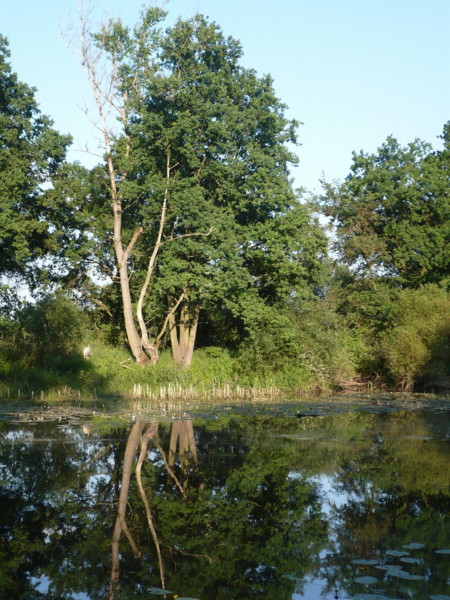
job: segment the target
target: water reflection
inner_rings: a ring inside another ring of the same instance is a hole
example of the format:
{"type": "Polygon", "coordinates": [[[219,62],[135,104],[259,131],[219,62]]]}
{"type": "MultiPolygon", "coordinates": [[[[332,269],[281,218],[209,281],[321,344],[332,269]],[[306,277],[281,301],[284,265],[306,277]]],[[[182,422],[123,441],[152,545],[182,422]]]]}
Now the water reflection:
{"type": "Polygon", "coordinates": [[[214,418],[183,418],[167,421],[141,415],[128,426],[101,413],[39,415],[25,411],[23,418],[0,421],[0,507],[1,515],[0,578],[3,597],[13,599],[111,599],[188,597],[202,600],[332,598],[392,598],[420,600],[449,593],[449,503],[448,407],[444,405],[439,410],[343,411],[301,413],[293,406],[268,414],[246,414],[245,410],[216,411],[214,418]]]}

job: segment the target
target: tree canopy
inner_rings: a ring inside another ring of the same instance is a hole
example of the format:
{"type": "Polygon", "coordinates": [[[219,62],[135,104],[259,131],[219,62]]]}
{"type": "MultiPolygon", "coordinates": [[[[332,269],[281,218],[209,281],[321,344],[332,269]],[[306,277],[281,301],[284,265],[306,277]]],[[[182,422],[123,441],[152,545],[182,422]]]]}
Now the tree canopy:
{"type": "Polygon", "coordinates": [[[324,193],[320,200],[322,210],[336,225],[337,241],[335,246],[344,262],[360,274],[385,277],[396,280],[401,286],[414,287],[427,283],[438,283],[449,276],[450,269],[450,122],[445,125],[443,135],[444,149],[434,152],[430,145],[417,140],[402,148],[395,138],[389,136],[376,154],[354,153],[350,173],[342,184],[324,184],[324,193]]]}
{"type": "MultiPolygon", "coordinates": [[[[296,124],[284,116],[285,106],[276,98],[271,78],[240,67],[241,47],[233,38],[225,38],[218,26],[199,15],[187,21],[181,20],[162,34],[155,28],[165,14],[150,8],[132,31],[119,21],[109,21],[95,37],[95,49],[101,53],[110,69],[111,92],[102,94],[110,108],[118,109],[121,128],[119,134],[104,128],[107,172],[102,192],[106,212],[113,203],[111,226],[129,346],[138,362],[157,361],[158,347],[165,328],[169,323],[174,359],[189,366],[200,309],[224,305],[243,316],[245,304],[285,302],[292,293],[307,295],[319,277],[326,248],[326,238],[293,191],[288,168],[297,161],[286,145],[295,141],[296,124]],[[155,328],[146,325],[153,320],[155,328]]],[[[95,93],[102,93],[92,46],[85,45],[83,57],[95,93]]],[[[98,103],[99,117],[106,117],[103,101],[98,103]]]]}
{"type": "Polygon", "coordinates": [[[67,233],[61,231],[58,220],[68,214],[61,197],[54,203],[55,197],[52,193],[52,184],[65,160],[66,150],[71,140],[71,136],[59,134],[53,127],[51,119],[41,114],[35,98],[35,90],[19,80],[10,65],[7,39],[0,35],[0,249],[0,274],[26,276],[31,281],[36,279],[38,271],[31,268],[38,258],[42,259],[49,255],[59,255],[67,233]]]}

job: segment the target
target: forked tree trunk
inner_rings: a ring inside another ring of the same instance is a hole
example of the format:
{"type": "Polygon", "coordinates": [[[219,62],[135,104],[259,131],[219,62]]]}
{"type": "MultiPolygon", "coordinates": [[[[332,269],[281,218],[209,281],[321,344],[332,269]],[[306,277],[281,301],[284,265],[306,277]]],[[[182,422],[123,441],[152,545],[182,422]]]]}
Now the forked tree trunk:
{"type": "Polygon", "coordinates": [[[178,320],[176,312],[172,310],[175,303],[174,299],[169,298],[169,305],[170,313],[169,322],[171,346],[174,362],[186,369],[190,367],[192,360],[195,343],[200,308],[198,306],[190,307],[188,300],[182,301],[178,320]]]}
{"type": "MultiPolygon", "coordinates": [[[[98,118],[91,121],[102,133],[109,181],[109,191],[113,213],[113,242],[119,274],[126,334],[130,349],[137,363],[142,364],[146,362],[157,363],[159,355],[158,349],[163,336],[173,314],[169,313],[158,335],[150,339],[145,318],[145,304],[149,287],[153,277],[160,246],[166,241],[174,241],[182,237],[209,236],[212,231],[187,233],[177,237],[169,236],[164,240],[164,232],[173,176],[172,172],[179,163],[171,164],[171,149],[169,143],[164,150],[166,163],[165,175],[166,183],[161,202],[159,224],[146,272],[136,303],[136,314],[133,314],[134,300],[130,292],[128,262],[138,241],[144,230],[143,226],[137,226],[130,240],[123,232],[122,214],[127,207],[127,199],[124,193],[129,175],[127,168],[121,168],[121,163],[127,165],[132,157],[132,146],[130,136],[130,102],[136,91],[139,95],[143,81],[140,75],[146,59],[138,54],[123,58],[113,20],[102,26],[98,35],[92,36],[86,15],[80,14],[80,36],[79,57],[94,95],[98,118]],[[127,160],[115,161],[116,152],[115,141],[121,134],[124,142],[118,152],[118,158],[127,160]],[[126,84],[120,77],[124,64],[129,74],[126,84]],[[123,126],[118,137],[117,127],[118,121],[123,126]]],[[[198,308],[190,312],[187,304],[179,326],[177,342],[173,347],[175,360],[187,368],[191,363],[198,318],[198,308]]],[[[175,314],[184,295],[183,293],[178,302],[173,302],[171,309],[175,314]]],[[[144,37],[138,39],[145,45],[144,37]]],[[[157,17],[153,25],[159,21],[157,17]]]]}
{"type": "MultiPolygon", "coordinates": [[[[123,312],[126,334],[130,349],[137,363],[142,364],[147,362],[156,363],[159,357],[158,346],[164,331],[154,340],[150,340],[143,316],[143,307],[146,293],[154,270],[156,258],[161,244],[166,217],[171,169],[170,162],[170,147],[166,148],[166,187],[161,204],[160,221],[156,240],[150,258],[145,279],[141,289],[137,306],[137,314],[133,315],[133,305],[129,281],[128,261],[138,240],[144,231],[143,226],[138,226],[134,232],[130,241],[125,244],[122,227],[123,199],[120,183],[127,181],[128,175],[127,170],[119,171],[113,159],[114,132],[117,122],[113,116],[115,112],[123,127],[125,146],[125,158],[130,158],[131,144],[127,129],[129,124],[127,110],[129,99],[129,91],[122,91],[118,74],[120,69],[117,60],[117,54],[109,48],[106,40],[111,31],[109,24],[102,29],[102,37],[94,44],[86,17],[81,15],[80,47],[82,64],[93,91],[98,113],[98,122],[93,123],[102,132],[109,180],[109,189],[113,213],[113,242],[119,274],[123,312]],[[109,69],[102,70],[102,60],[108,54],[109,69]]],[[[137,82],[137,75],[133,85],[137,82]]]]}

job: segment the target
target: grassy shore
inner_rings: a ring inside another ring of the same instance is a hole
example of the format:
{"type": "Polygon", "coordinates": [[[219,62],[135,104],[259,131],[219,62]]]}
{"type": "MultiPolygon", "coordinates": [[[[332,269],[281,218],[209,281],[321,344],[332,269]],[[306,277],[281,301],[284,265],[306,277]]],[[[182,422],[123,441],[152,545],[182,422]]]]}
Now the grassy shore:
{"type": "Polygon", "coordinates": [[[169,351],[162,352],[158,364],[141,366],[135,364],[126,350],[100,344],[91,344],[92,353],[88,361],[77,355],[66,358],[60,365],[44,368],[30,367],[25,364],[10,365],[4,368],[0,385],[0,400],[27,399],[39,401],[64,399],[70,397],[118,397],[134,399],[163,400],[187,398],[203,399],[240,397],[249,399],[265,397],[272,398],[288,391],[304,392],[329,389],[330,385],[301,365],[286,365],[283,369],[251,371],[245,369],[239,358],[225,349],[209,348],[197,350],[190,369],[186,370],[174,364],[169,351]]]}

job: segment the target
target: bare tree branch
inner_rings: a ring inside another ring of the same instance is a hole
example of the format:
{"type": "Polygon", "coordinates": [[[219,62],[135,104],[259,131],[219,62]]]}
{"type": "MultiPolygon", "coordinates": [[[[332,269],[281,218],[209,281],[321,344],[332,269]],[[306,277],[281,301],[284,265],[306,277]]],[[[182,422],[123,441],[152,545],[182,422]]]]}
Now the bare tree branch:
{"type": "Polygon", "coordinates": [[[124,252],[124,258],[125,262],[127,260],[135,245],[144,230],[142,226],[139,226],[135,231],[127,247],[124,252]]]}
{"type": "Polygon", "coordinates": [[[142,286],[137,305],[136,313],[141,332],[141,336],[144,343],[149,343],[147,330],[143,316],[143,304],[153,272],[157,255],[161,246],[162,236],[166,220],[166,216],[169,193],[170,173],[170,149],[167,147],[166,154],[166,185],[163,202],[161,210],[160,222],[157,237],[154,246],[152,254],[150,258],[147,270],[146,277],[142,286]]]}
{"type": "Polygon", "coordinates": [[[199,232],[184,234],[177,236],[174,237],[172,233],[171,237],[163,241],[161,244],[162,245],[169,242],[176,241],[180,239],[185,238],[199,236],[209,236],[214,231],[214,227],[211,227],[208,232],[199,232]]]}
{"type": "Polygon", "coordinates": [[[81,291],[82,295],[87,299],[95,304],[105,311],[111,319],[113,318],[113,314],[110,310],[103,302],[87,293],[86,291],[82,290],[81,291]]]}
{"type": "Polygon", "coordinates": [[[176,311],[178,307],[183,300],[186,296],[185,292],[183,292],[176,303],[171,309],[167,315],[163,325],[158,335],[155,340],[155,342],[158,346],[164,334],[171,317],[176,311]]]}

